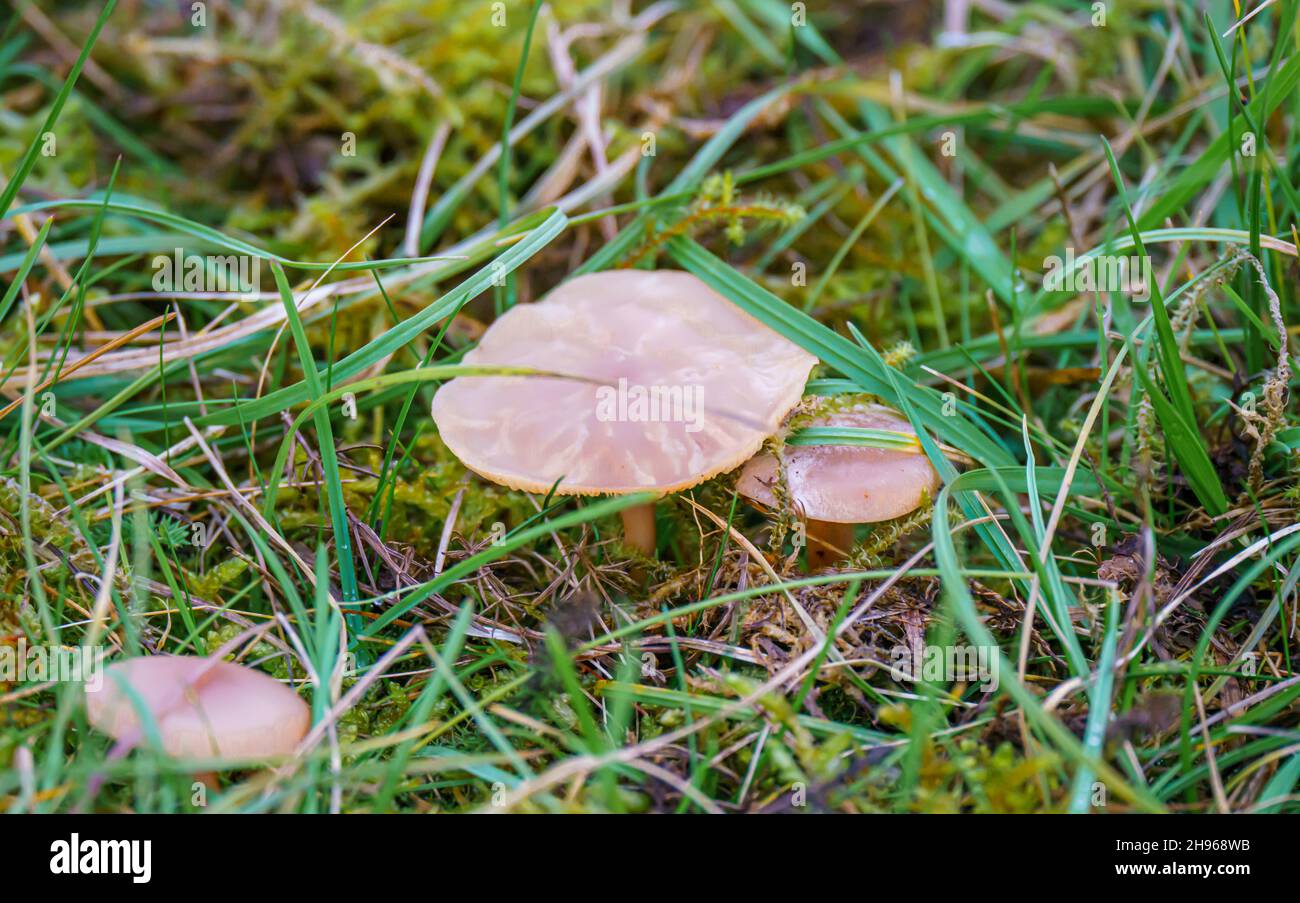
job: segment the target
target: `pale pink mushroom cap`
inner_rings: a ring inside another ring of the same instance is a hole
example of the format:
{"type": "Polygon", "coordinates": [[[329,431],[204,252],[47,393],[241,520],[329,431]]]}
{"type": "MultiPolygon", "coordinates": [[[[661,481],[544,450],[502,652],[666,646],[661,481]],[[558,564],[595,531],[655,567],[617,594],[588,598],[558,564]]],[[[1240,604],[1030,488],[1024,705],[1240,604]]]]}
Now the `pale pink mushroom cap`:
{"type": "Polygon", "coordinates": [[[512,307],[486,331],[479,346],[464,356],[464,364],[522,366],[598,380],[606,386],[548,377],[459,377],[439,388],[431,410],[444,442],[466,466],[490,480],[524,491],[545,492],[561,477],[560,494],[594,494],[681,490],[737,467],[755,453],[799,399],[816,358],[736,307],[693,275],[678,271],[619,270],[580,276],[560,285],[539,302],[512,307]],[[638,388],[647,405],[640,420],[634,404],[638,388]],[[648,404],[656,389],[661,403],[657,419],[648,404]],[[626,381],[620,410],[619,379],[626,381]]]}
{"type": "MultiPolygon", "coordinates": [[[[908,514],[935,496],[940,479],[918,443],[913,452],[860,446],[786,446],[784,452],[788,492],[793,505],[807,518],[832,523],[866,523],[890,520],[908,514]]],[[[852,427],[894,431],[916,436],[908,420],[889,409],[872,405],[862,405],[830,414],[811,425],[822,427],[852,427]]],[[[771,487],[777,479],[777,463],[771,454],[761,454],[749,462],[741,473],[737,487],[741,494],[768,507],[777,505],[771,487]]]]}
{"type": "Polygon", "coordinates": [[[166,754],[183,759],[260,759],[290,754],[306,734],[310,724],[310,707],[289,688],[265,674],[237,664],[195,656],[158,655],[125,659],[105,667],[99,687],[86,689],[87,718],[95,728],[117,739],[134,738],[142,745],[147,742],[136,703],[121,685],[129,685],[151,713],[166,754]]]}

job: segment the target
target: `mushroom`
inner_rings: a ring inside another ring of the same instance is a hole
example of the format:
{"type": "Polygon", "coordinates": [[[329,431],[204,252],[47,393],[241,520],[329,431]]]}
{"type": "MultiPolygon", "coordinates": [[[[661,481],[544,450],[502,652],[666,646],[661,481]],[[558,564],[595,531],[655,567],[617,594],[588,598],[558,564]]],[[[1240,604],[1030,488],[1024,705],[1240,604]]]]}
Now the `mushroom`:
{"type": "MultiPolygon", "coordinates": [[[[579,276],[560,285],[539,302],[514,307],[497,320],[464,358],[464,364],[526,366],[592,380],[508,376],[458,377],[441,386],[432,403],[432,416],[446,445],[468,468],[496,483],[527,492],[582,495],[677,492],[734,469],[753,455],[799,400],[816,358],[736,307],[694,275],[678,271],[619,270],[579,276]]],[[[653,503],[622,510],[626,543],[653,556],[656,538],[653,503]]]]}
{"type": "Polygon", "coordinates": [[[254,760],[290,754],[307,733],[311,719],[309,706],[289,688],[260,671],[218,659],[194,656],[159,655],[129,658],[103,668],[102,679],[86,687],[87,716],[92,726],[125,744],[137,744],[145,731],[141,706],[155,725],[164,752],[177,759],[254,760]]]}
{"type": "MultiPolygon", "coordinates": [[[[805,525],[809,571],[830,566],[844,558],[854,541],[854,524],[888,521],[910,513],[933,497],[940,478],[917,443],[914,449],[890,449],[861,446],[829,445],[789,445],[783,450],[784,484],[790,503],[805,525]]],[[[896,412],[877,405],[859,404],[819,416],[804,426],[869,428],[916,435],[909,422],[896,412]]],[[[779,480],[777,459],[766,452],[752,459],[742,471],[736,488],[742,495],[766,507],[779,506],[774,488],[779,480]]]]}

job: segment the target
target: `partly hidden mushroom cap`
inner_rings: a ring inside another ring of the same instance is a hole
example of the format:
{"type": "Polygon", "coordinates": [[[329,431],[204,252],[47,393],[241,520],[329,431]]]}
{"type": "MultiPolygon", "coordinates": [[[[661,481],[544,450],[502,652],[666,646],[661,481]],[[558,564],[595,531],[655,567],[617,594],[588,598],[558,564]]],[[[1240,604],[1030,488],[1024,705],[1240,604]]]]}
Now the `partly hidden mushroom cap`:
{"type": "MultiPolygon", "coordinates": [[[[913,451],[859,446],[832,445],[786,446],[783,452],[790,503],[806,518],[832,523],[866,523],[890,520],[907,514],[934,497],[940,479],[918,443],[913,451]]],[[[909,422],[897,413],[881,406],[861,404],[820,417],[809,426],[870,428],[916,435],[909,422]]],[[[773,455],[764,453],[751,460],[742,471],[737,488],[741,494],[770,508],[778,505],[772,489],[777,479],[777,463],[773,455]]]]}
{"type": "Polygon", "coordinates": [[[259,759],[291,754],[310,726],[310,708],[290,689],[264,673],[234,663],[195,656],[158,655],[125,659],[105,667],[99,686],[86,688],[87,715],[93,727],[116,738],[147,742],[138,705],[146,707],[158,731],[163,750],[172,757],[187,759],[259,759]]]}
{"type": "Polygon", "coordinates": [[[546,493],[559,479],[559,494],[598,494],[642,491],[675,492],[735,468],[755,453],[799,399],[816,358],[745,313],[693,275],[678,271],[619,270],[580,276],[563,283],[539,302],[512,307],[486,331],[479,346],[465,355],[464,364],[521,366],[595,380],[601,384],[549,377],[457,377],[439,388],[431,411],[444,442],[466,466],[485,477],[515,489],[546,493]]]}

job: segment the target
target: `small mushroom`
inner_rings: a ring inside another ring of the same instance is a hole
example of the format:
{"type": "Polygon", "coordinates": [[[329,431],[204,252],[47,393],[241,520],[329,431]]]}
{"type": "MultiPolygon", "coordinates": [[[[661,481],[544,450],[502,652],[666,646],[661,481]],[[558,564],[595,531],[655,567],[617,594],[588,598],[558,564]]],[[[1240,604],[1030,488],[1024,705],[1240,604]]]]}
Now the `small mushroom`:
{"type": "Polygon", "coordinates": [[[177,759],[255,760],[291,754],[307,732],[311,721],[309,707],[295,692],[266,674],[241,665],[205,657],[160,655],[123,659],[104,668],[101,681],[86,688],[87,715],[92,726],[124,743],[135,744],[143,738],[145,729],[140,706],[144,706],[157,730],[163,751],[177,759]]]}
{"type": "MultiPolygon", "coordinates": [[[[917,443],[915,449],[887,449],[874,447],[837,445],[788,445],[784,450],[785,484],[790,504],[804,521],[807,542],[808,568],[814,570],[833,565],[844,558],[854,542],[854,524],[887,521],[906,515],[933,498],[940,478],[917,443]]],[[[865,428],[916,435],[909,422],[896,412],[877,405],[860,404],[822,416],[806,426],[865,428]]],[[[776,457],[765,452],[751,460],[742,471],[737,486],[739,493],[766,507],[778,507],[773,489],[779,477],[776,457]]]]}
{"type": "MultiPolygon", "coordinates": [[[[679,491],[734,469],[755,453],[798,401],[816,358],[736,307],[693,275],[678,271],[619,270],[579,276],[560,285],[539,302],[515,306],[496,321],[464,359],[464,364],[522,366],[587,378],[594,382],[548,377],[458,377],[441,386],[432,402],[432,414],[444,442],[467,467],[489,480],[527,492],[589,495],[679,491]]],[[[648,555],[654,555],[656,535],[653,504],[623,509],[625,541],[648,555]]]]}

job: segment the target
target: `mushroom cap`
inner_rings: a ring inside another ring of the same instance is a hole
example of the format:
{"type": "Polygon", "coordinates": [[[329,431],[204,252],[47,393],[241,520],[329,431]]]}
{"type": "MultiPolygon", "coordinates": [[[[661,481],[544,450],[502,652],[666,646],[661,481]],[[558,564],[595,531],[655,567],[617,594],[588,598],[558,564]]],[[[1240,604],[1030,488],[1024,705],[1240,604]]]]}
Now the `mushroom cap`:
{"type": "MultiPolygon", "coordinates": [[[[916,451],[895,450],[861,446],[814,445],[785,447],[786,482],[792,503],[806,518],[834,523],[863,523],[885,521],[906,515],[934,497],[940,481],[938,475],[918,445],[916,451]]],[[[909,422],[897,413],[879,406],[862,404],[818,418],[814,426],[867,428],[915,434],[909,422]]],[[[741,494],[768,507],[778,504],[771,488],[777,478],[777,461],[767,452],[752,459],[743,470],[736,487],[741,494]]]]}
{"type": "Polygon", "coordinates": [[[431,411],[444,442],[468,468],[489,479],[519,491],[546,492],[559,480],[559,494],[617,494],[648,490],[666,493],[681,490],[736,468],[755,453],[799,399],[816,358],[736,307],[693,275],[679,271],[621,270],[582,275],[560,285],[537,303],[514,306],[488,329],[478,346],[463,357],[466,364],[523,366],[599,381],[603,385],[550,377],[457,377],[439,388],[431,411]]]}
{"type": "Polygon", "coordinates": [[[196,656],[157,655],[125,659],[105,667],[99,686],[86,688],[87,715],[92,726],[116,739],[140,736],[143,729],[136,702],[123,686],[128,686],[151,713],[165,752],[175,758],[216,759],[257,759],[290,754],[306,734],[311,722],[309,706],[289,688],[263,673],[238,664],[196,656]]]}

